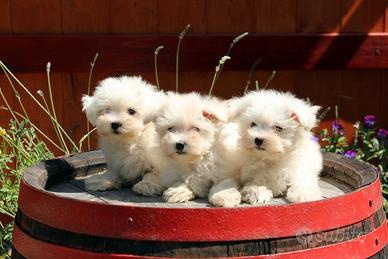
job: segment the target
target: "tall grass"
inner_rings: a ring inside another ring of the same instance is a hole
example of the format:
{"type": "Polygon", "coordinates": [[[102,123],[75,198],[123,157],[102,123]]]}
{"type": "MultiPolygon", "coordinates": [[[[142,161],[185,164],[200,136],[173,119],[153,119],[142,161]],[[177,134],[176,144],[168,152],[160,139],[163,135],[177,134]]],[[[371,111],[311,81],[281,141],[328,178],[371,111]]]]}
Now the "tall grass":
{"type": "MultiPolygon", "coordinates": [[[[11,119],[8,126],[0,125],[0,213],[4,214],[12,218],[16,216],[20,178],[24,169],[40,161],[48,159],[54,156],[52,151],[50,151],[46,144],[47,142],[55,148],[55,153],[62,155],[67,155],[82,151],[84,141],[88,140],[88,151],[90,148],[89,136],[95,129],[90,130],[88,125],[86,134],[77,141],[71,137],[58,120],[53,94],[50,74],[51,70],[51,64],[49,61],[46,66],[47,88],[39,90],[33,94],[10,70],[1,60],[0,66],[8,81],[13,94],[21,108],[21,113],[12,108],[2,90],[6,86],[0,86],[0,97],[2,105],[0,109],[9,112],[11,119]],[[51,137],[34,122],[29,114],[29,110],[23,102],[20,92],[26,93],[27,97],[35,103],[43,114],[50,120],[52,128],[55,133],[55,138],[51,137]]],[[[10,256],[7,252],[10,246],[13,223],[7,225],[0,221],[0,258],[10,256]]],[[[91,64],[88,85],[88,93],[90,93],[90,88],[93,69],[98,55],[97,53],[91,64]]]]}

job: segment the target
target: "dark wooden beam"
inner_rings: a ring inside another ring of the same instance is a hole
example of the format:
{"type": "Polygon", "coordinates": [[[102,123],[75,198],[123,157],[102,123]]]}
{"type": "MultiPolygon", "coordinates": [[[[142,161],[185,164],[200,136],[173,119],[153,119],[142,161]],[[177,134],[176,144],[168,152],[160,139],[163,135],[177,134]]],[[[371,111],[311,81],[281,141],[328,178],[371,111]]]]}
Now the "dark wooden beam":
{"type": "MultiPolygon", "coordinates": [[[[0,59],[8,65],[14,72],[30,72],[45,71],[46,61],[51,61],[54,72],[80,72],[89,70],[89,63],[97,52],[100,54],[96,67],[97,71],[121,72],[142,71],[154,71],[154,49],[161,44],[166,47],[159,53],[159,71],[174,71],[177,36],[173,35],[1,35],[0,40],[0,59]]],[[[247,71],[251,65],[259,56],[262,60],[256,69],[270,70],[295,69],[343,69],[388,68],[388,33],[376,34],[326,34],[258,35],[250,35],[240,41],[234,48],[231,54],[232,58],[225,66],[225,70],[242,70],[247,71]]],[[[180,71],[212,71],[220,58],[225,54],[234,35],[187,35],[182,42],[180,64],[180,71]]]]}

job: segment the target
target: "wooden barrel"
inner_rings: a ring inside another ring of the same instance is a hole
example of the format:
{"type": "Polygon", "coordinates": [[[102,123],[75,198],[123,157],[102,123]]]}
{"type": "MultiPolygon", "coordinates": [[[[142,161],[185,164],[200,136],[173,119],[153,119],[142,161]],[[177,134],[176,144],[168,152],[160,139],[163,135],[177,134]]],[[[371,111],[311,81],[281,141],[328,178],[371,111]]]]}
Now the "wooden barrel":
{"type": "Polygon", "coordinates": [[[137,196],[127,186],[119,190],[100,192],[89,192],[84,190],[84,176],[104,171],[105,161],[100,151],[94,151],[50,160],[36,164],[25,171],[20,187],[19,210],[17,214],[13,236],[13,258],[146,258],[150,257],[177,258],[215,258],[219,257],[250,258],[388,258],[386,217],[382,209],[382,197],[377,169],[370,165],[338,155],[328,153],[324,153],[324,169],[321,175],[320,186],[325,197],[323,201],[289,204],[282,198],[274,199],[270,204],[263,206],[255,206],[243,204],[235,208],[214,208],[204,200],[199,199],[183,204],[170,204],[163,202],[161,198],[150,198],[137,196]]]}

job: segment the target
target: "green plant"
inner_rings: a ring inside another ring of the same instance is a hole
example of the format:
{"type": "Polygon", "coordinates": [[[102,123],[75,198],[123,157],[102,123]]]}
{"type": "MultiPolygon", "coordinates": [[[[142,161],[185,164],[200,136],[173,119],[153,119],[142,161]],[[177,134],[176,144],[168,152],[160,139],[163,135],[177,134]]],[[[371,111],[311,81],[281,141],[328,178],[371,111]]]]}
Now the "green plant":
{"type": "MultiPolygon", "coordinates": [[[[36,131],[31,125],[28,120],[23,120],[19,122],[12,120],[11,121],[8,129],[0,128],[0,202],[0,213],[7,215],[12,218],[14,218],[16,214],[20,179],[24,169],[42,160],[48,159],[53,157],[53,153],[49,150],[44,142],[38,138],[36,131]]],[[[9,247],[11,240],[11,235],[13,227],[11,222],[4,226],[1,222],[0,237],[0,254],[3,254],[9,247]]]]}
{"type": "Polygon", "coordinates": [[[355,130],[354,139],[350,143],[346,137],[344,128],[338,120],[338,111],[336,108],[336,119],[332,124],[332,130],[331,135],[327,129],[322,130],[320,134],[323,145],[323,150],[336,153],[342,154],[348,157],[368,162],[378,167],[380,171],[380,177],[382,185],[382,191],[384,199],[384,209],[387,215],[388,213],[388,130],[384,129],[377,129],[375,125],[376,123],[376,119],[374,115],[368,115],[364,117],[364,121],[362,123],[358,121],[353,126],[355,130]]]}
{"type": "MultiPolygon", "coordinates": [[[[0,60],[0,66],[7,78],[12,88],[14,96],[20,105],[22,113],[13,110],[0,87],[0,97],[5,105],[0,108],[7,111],[11,114],[11,119],[8,130],[0,126],[0,213],[7,215],[14,219],[17,209],[17,202],[19,189],[19,185],[22,172],[25,168],[43,160],[53,157],[53,153],[48,149],[44,141],[50,144],[57,149],[56,154],[65,155],[76,152],[80,152],[84,141],[88,140],[88,150],[90,149],[89,136],[96,129],[89,130],[89,126],[87,132],[78,142],[70,137],[58,120],[56,114],[50,77],[51,64],[49,61],[46,66],[48,101],[46,98],[43,90],[38,90],[35,96],[0,60]],[[50,120],[57,139],[51,138],[31,121],[28,112],[18,91],[24,91],[38,106],[50,120]]],[[[0,227],[0,258],[9,256],[6,252],[10,245],[13,227],[12,223],[5,226],[1,222],[0,227]]],[[[88,85],[88,93],[90,92],[91,76],[98,54],[96,55],[91,63],[88,85]]]]}

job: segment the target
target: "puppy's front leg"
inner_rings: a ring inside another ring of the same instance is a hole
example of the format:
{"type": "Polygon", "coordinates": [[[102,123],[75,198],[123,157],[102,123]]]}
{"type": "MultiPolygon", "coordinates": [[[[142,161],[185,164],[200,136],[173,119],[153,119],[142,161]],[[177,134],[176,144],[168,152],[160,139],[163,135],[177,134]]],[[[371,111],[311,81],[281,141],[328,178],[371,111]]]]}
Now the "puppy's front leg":
{"type": "Polygon", "coordinates": [[[292,202],[303,202],[314,201],[322,199],[322,195],[318,184],[318,179],[314,179],[314,177],[310,177],[306,174],[305,178],[292,181],[290,186],[287,191],[287,197],[286,195],[287,200],[291,201],[292,202]]]}
{"type": "Polygon", "coordinates": [[[202,175],[193,175],[187,179],[187,183],[189,188],[194,194],[197,197],[203,198],[208,197],[210,188],[212,183],[210,179],[209,178],[202,175]]]}
{"type": "Polygon", "coordinates": [[[132,190],[139,194],[143,195],[144,196],[160,196],[165,188],[160,184],[160,180],[158,175],[157,175],[155,171],[151,171],[144,176],[142,180],[133,186],[132,190]]]}
{"type": "Polygon", "coordinates": [[[238,184],[234,179],[230,178],[221,181],[217,183],[210,189],[209,196],[209,202],[213,205],[219,207],[233,207],[239,205],[241,202],[241,195],[238,189],[238,184]]]}
{"type": "Polygon", "coordinates": [[[270,190],[265,186],[259,186],[253,183],[248,183],[243,187],[241,191],[242,199],[245,202],[251,204],[259,204],[266,203],[272,199],[273,198],[273,194],[271,190],[270,190]]]}
{"type": "Polygon", "coordinates": [[[167,201],[165,202],[175,203],[179,202],[180,203],[186,202],[195,198],[193,191],[191,191],[187,184],[186,184],[182,182],[178,182],[163,192],[163,198],[167,201]]]}
{"type": "Polygon", "coordinates": [[[121,175],[119,175],[113,171],[109,171],[109,168],[106,173],[97,175],[94,175],[86,179],[85,180],[85,188],[90,191],[103,191],[112,189],[116,189],[120,188],[122,182],[120,176],[121,175]]]}

